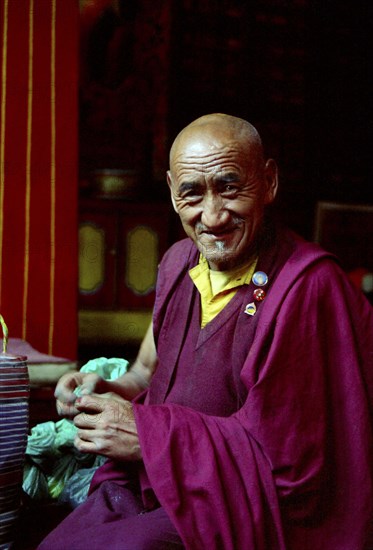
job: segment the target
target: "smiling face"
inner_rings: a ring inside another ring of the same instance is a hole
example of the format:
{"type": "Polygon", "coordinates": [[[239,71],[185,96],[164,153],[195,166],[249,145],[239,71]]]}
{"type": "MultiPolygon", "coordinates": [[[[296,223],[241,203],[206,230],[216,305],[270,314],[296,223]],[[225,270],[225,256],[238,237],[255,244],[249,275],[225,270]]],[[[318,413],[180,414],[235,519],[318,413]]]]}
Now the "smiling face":
{"type": "Polygon", "coordinates": [[[255,129],[245,121],[224,115],[209,115],[191,124],[178,136],[171,150],[170,161],[170,170],[167,175],[173,205],[180,218],[185,231],[208,261],[210,268],[214,270],[227,270],[238,267],[248,261],[255,251],[255,240],[262,222],[265,205],[273,201],[277,188],[277,168],[273,160],[264,162],[260,139],[255,129]]]}

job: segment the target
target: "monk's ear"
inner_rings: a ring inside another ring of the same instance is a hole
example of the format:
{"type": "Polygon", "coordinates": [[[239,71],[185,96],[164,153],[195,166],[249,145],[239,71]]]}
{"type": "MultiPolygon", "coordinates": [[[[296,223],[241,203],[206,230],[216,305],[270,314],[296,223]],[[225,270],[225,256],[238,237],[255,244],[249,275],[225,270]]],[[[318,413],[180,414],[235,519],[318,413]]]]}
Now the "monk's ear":
{"type": "Polygon", "coordinates": [[[169,187],[170,191],[172,204],[174,209],[177,214],[178,212],[177,206],[176,204],[173,193],[172,184],[172,179],[171,172],[169,171],[167,171],[167,183],[169,187]]]}
{"type": "Polygon", "coordinates": [[[264,199],[264,204],[269,204],[273,202],[276,196],[278,187],[278,170],[276,162],[272,159],[267,159],[264,170],[264,174],[266,185],[266,191],[264,199]]]}

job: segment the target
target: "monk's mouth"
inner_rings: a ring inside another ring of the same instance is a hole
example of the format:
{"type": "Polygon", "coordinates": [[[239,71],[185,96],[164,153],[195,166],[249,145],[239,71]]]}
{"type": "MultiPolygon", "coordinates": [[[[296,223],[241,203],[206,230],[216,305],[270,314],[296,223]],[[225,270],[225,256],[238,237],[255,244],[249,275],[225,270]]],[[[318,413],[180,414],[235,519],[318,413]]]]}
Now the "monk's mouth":
{"type": "Polygon", "coordinates": [[[209,239],[210,240],[220,241],[223,240],[230,239],[235,232],[239,228],[235,227],[229,228],[219,232],[204,230],[199,233],[199,237],[204,237],[209,239]]]}

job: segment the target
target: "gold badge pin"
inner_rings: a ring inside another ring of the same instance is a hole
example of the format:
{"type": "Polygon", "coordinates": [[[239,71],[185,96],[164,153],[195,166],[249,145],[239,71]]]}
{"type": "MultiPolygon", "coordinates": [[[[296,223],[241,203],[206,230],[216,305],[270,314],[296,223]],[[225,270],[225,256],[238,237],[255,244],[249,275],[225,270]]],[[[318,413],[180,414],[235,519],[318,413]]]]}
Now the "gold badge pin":
{"type": "Polygon", "coordinates": [[[247,314],[251,316],[255,315],[255,314],[257,310],[256,306],[254,302],[250,302],[252,303],[247,304],[244,311],[247,314]]]}

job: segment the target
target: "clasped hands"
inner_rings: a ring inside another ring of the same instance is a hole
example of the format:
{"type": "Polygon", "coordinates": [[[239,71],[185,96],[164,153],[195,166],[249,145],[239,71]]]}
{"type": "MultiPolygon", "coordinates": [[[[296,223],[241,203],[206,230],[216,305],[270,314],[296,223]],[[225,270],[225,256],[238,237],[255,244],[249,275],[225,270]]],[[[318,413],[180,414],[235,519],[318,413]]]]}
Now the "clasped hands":
{"type": "Polygon", "coordinates": [[[55,394],[57,399],[57,408],[60,414],[73,417],[74,424],[78,428],[74,443],[78,451],[103,455],[111,459],[119,461],[133,461],[141,459],[141,451],[131,402],[111,392],[99,393],[90,392],[93,388],[98,391],[109,389],[109,384],[95,375],[87,375],[84,380],[78,380],[77,374],[73,379],[61,380],[57,386],[55,394]],[[76,387],[84,381],[84,394],[77,398],[71,390],[76,387]]]}

